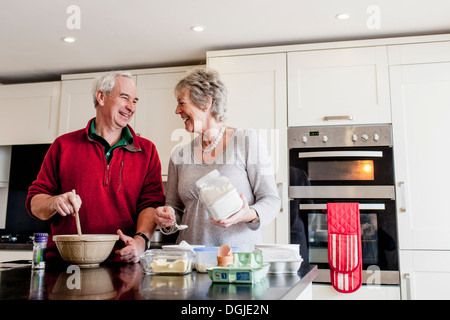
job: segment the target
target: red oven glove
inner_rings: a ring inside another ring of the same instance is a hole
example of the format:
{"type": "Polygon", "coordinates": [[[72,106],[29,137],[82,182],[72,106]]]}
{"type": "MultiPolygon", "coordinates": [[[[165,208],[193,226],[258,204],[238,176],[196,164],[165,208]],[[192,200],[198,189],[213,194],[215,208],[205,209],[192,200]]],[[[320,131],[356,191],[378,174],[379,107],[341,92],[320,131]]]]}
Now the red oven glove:
{"type": "Polygon", "coordinates": [[[330,266],[330,272],[331,282],[333,286],[338,292],[347,293],[354,292],[359,289],[362,283],[362,265],[361,242],[359,203],[327,203],[327,210],[328,238],[328,258],[330,266]]]}

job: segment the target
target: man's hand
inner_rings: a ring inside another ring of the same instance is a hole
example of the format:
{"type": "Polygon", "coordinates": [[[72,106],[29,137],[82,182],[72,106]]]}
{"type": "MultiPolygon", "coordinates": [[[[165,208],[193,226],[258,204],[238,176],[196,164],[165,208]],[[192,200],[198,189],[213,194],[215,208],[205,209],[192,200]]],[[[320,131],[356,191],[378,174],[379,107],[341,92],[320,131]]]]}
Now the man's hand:
{"type": "Polygon", "coordinates": [[[119,236],[119,239],[123,241],[126,246],[120,250],[116,250],[115,253],[119,255],[122,262],[133,263],[138,263],[142,254],[145,250],[145,241],[142,237],[138,236],[135,238],[125,235],[120,229],[116,232],[119,236]]]}
{"type": "Polygon", "coordinates": [[[51,196],[47,194],[38,194],[33,197],[30,204],[33,215],[42,220],[47,220],[54,216],[55,214],[59,214],[63,217],[73,215],[74,213],[79,211],[82,203],[80,196],[76,195],[71,192],[67,192],[62,194],[54,196],[51,196]]]}

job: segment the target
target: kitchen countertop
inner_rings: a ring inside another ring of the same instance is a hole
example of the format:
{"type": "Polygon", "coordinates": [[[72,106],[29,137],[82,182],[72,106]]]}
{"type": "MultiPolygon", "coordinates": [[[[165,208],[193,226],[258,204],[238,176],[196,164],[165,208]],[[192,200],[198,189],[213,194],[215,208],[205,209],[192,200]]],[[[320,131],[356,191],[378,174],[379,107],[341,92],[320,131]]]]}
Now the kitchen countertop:
{"type": "Polygon", "coordinates": [[[302,293],[318,274],[317,265],[302,265],[297,274],[268,274],[266,278],[255,284],[236,284],[213,283],[207,273],[201,273],[194,271],[188,275],[178,276],[148,275],[143,272],[139,264],[108,263],[97,268],[72,270],[71,266],[48,267],[40,272],[32,271],[28,261],[14,261],[7,264],[7,268],[0,272],[0,300],[10,299],[29,300],[105,300],[109,299],[124,300],[270,300],[294,299],[302,293]]]}
{"type": "Polygon", "coordinates": [[[32,251],[33,249],[33,243],[0,243],[0,250],[25,250],[32,251]]]}

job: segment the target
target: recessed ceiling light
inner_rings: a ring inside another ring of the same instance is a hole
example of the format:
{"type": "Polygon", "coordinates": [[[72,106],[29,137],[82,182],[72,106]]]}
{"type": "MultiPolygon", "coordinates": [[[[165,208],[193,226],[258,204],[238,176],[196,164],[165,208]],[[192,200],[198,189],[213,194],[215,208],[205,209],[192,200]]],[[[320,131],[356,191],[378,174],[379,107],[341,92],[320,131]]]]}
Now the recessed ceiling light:
{"type": "Polygon", "coordinates": [[[205,30],[205,27],[200,25],[194,25],[196,26],[192,26],[191,29],[192,31],[197,32],[201,32],[205,30]]]}
{"type": "Polygon", "coordinates": [[[345,20],[349,18],[350,17],[349,14],[345,13],[340,13],[335,16],[335,17],[340,20],[345,20]]]}
{"type": "Polygon", "coordinates": [[[63,41],[67,43],[74,43],[76,40],[76,38],[72,37],[63,37],[62,40],[63,41]]]}

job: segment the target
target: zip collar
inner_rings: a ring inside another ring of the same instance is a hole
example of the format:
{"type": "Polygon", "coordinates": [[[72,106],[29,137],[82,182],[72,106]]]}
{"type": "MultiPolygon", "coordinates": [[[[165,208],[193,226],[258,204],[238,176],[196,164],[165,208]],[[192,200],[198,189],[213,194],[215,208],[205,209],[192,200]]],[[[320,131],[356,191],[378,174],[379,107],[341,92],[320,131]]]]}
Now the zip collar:
{"type": "MultiPolygon", "coordinates": [[[[118,148],[123,148],[131,152],[141,152],[142,150],[139,144],[138,137],[135,133],[131,126],[127,125],[127,130],[131,135],[128,140],[126,145],[124,145],[118,148]]],[[[84,132],[86,136],[89,141],[93,142],[97,141],[90,137],[89,130],[95,118],[94,116],[88,123],[84,131],[84,132]]]]}

